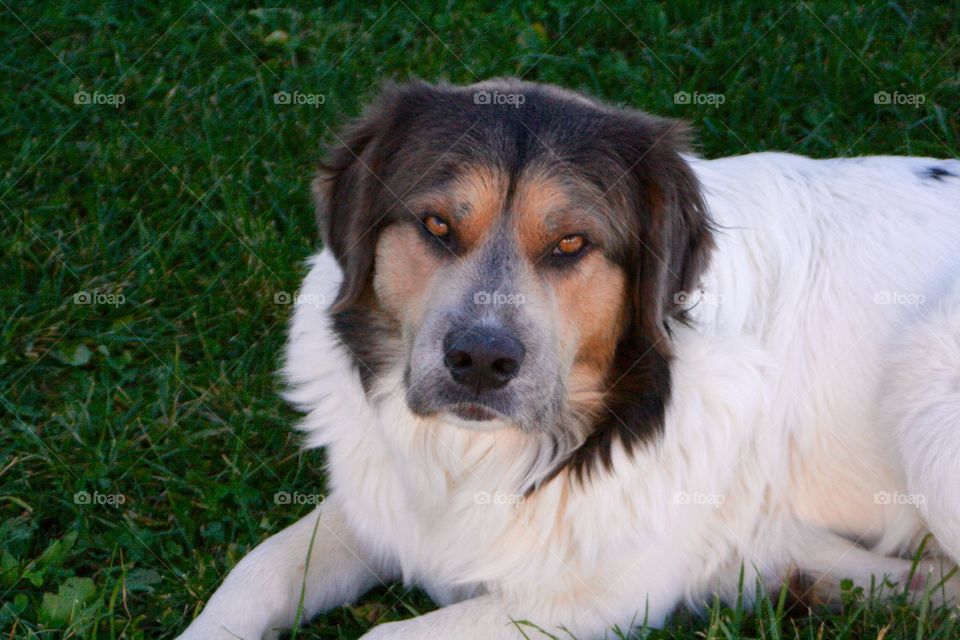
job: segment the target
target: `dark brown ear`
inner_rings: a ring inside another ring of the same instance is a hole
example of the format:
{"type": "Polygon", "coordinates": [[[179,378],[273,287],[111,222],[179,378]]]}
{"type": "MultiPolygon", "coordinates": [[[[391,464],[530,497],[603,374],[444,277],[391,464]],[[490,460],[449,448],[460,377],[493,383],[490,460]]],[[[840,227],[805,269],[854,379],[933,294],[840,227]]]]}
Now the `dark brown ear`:
{"type": "Polygon", "coordinates": [[[392,200],[384,194],[388,160],[399,136],[395,126],[399,105],[404,95],[423,85],[419,83],[401,86],[390,83],[384,86],[377,97],[368,104],[363,113],[338,132],[334,132],[326,155],[312,184],[312,189],[322,241],[331,250],[343,269],[344,279],[333,310],[349,307],[363,295],[371,276],[379,226],[392,200]]]}
{"type": "Polygon", "coordinates": [[[645,114],[630,113],[635,122],[632,155],[635,159],[632,166],[632,174],[636,182],[637,232],[641,241],[634,273],[633,321],[638,329],[669,353],[669,343],[666,339],[668,318],[683,318],[683,295],[699,289],[699,279],[706,266],[714,244],[711,224],[698,180],[683,154],[689,150],[689,129],[684,122],[651,117],[645,114]]]}
{"type": "Polygon", "coordinates": [[[632,210],[632,237],[628,239],[631,249],[624,257],[624,267],[631,279],[626,328],[619,341],[607,383],[609,387],[605,399],[605,411],[586,440],[572,457],[572,468],[580,478],[588,477],[598,465],[611,466],[613,446],[623,446],[629,453],[643,443],[657,438],[662,432],[671,390],[670,360],[672,351],[669,330],[669,318],[685,319],[675,297],[678,292],[695,290],[713,244],[711,226],[696,176],[681,154],[687,149],[687,129],[683,123],[653,117],[637,112],[622,112],[607,133],[610,145],[622,165],[622,176],[611,195],[632,210]]]}

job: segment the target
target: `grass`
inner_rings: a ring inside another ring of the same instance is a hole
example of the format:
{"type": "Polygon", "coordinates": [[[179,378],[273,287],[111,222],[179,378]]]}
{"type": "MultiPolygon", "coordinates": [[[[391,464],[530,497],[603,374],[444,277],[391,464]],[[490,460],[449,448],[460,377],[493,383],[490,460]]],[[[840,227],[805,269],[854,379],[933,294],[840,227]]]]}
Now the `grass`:
{"type": "MultiPolygon", "coordinates": [[[[706,157],[777,148],[815,156],[892,153],[955,157],[960,129],[960,14],[957,3],[728,2],[709,10],[692,3],[522,1],[516,4],[380,2],[293,3],[285,8],[216,0],[140,3],[83,1],[16,3],[0,0],[0,97],[0,632],[11,638],[171,638],[186,625],[227,570],[256,543],[306,513],[311,505],[276,505],[274,492],[323,493],[322,452],[300,452],[290,426],[297,416],[278,398],[277,366],[290,306],[281,303],[303,275],[302,262],[317,246],[307,184],[322,142],[371,95],[382,78],[420,77],[464,82],[506,73],[577,88],[612,101],[694,121],[706,157]],[[278,91],[323,96],[323,104],[276,104],[278,91]],[[681,92],[723,95],[706,103],[674,101],[681,92]],[[882,90],[894,96],[887,105],[873,99],[882,90]]],[[[774,601],[751,613],[717,604],[702,616],[679,612],[665,630],[639,633],[644,638],[957,638],[957,616],[899,598],[882,605],[851,589],[840,612],[784,617],[774,601]]],[[[308,624],[297,638],[355,638],[378,620],[395,620],[432,607],[424,595],[393,586],[308,624]]]]}

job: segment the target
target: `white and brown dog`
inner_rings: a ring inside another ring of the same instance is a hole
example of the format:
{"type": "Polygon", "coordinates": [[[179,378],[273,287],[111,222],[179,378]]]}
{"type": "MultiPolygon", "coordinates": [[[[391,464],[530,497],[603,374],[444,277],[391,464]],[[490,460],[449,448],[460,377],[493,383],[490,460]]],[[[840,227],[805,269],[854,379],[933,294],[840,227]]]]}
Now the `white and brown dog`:
{"type": "Polygon", "coordinates": [[[416,83],[388,87],[364,114],[341,134],[314,184],[325,250],[313,258],[294,314],[285,364],[291,402],[304,411],[308,445],[327,449],[330,494],[318,510],[261,544],[236,566],[181,638],[259,640],[393,580],[420,585],[443,607],[418,618],[377,626],[363,638],[521,638],[522,620],[585,640],[644,621],[657,626],[679,605],[736,598],[742,570],[771,591],[803,575],[808,598],[827,603],[838,598],[841,580],[928,592],[939,601],[955,602],[960,589],[948,572],[960,558],[960,161],[899,157],[816,160],[776,152],[705,161],[686,153],[684,126],[549,86],[496,79],[468,87],[416,83]],[[927,541],[915,574],[910,558],[927,541]]]}

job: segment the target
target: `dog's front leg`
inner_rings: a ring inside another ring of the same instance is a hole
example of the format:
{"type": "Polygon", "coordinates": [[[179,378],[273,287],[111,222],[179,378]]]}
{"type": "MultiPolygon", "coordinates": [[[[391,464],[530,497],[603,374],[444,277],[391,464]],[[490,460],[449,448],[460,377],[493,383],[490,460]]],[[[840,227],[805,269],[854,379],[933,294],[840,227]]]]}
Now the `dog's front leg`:
{"type": "Polygon", "coordinates": [[[541,599],[523,604],[510,602],[496,594],[488,594],[463,601],[411,619],[379,625],[363,636],[361,640],[516,640],[552,637],[544,632],[560,638],[572,635],[580,640],[605,637],[611,627],[620,624],[625,634],[634,622],[643,619],[643,615],[630,614],[615,616],[603,605],[592,607],[589,602],[577,602],[576,598],[541,599]]]}
{"type": "Polygon", "coordinates": [[[179,640],[258,640],[275,637],[280,630],[288,629],[296,623],[302,594],[303,607],[300,621],[305,621],[320,612],[353,601],[374,585],[394,578],[392,571],[356,538],[348,525],[340,508],[330,500],[312,513],[259,545],[237,564],[208,602],[203,611],[181,636],[179,640]]]}

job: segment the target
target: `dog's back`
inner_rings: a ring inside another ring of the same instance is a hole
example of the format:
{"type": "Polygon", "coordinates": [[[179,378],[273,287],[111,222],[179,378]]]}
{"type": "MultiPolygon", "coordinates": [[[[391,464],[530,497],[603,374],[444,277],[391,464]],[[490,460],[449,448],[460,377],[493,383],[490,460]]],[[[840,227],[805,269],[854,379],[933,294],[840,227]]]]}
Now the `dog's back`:
{"type": "MultiPolygon", "coordinates": [[[[923,528],[915,501],[909,497],[888,398],[899,360],[897,353],[909,338],[925,332],[932,316],[947,324],[960,286],[960,161],[884,156],[820,160],[780,153],[761,153],[710,161],[693,160],[718,231],[718,250],[705,280],[702,302],[691,311],[701,322],[757,338],[778,364],[779,372],[770,388],[771,424],[785,430],[783,444],[791,474],[786,500],[798,517],[874,547],[880,554],[901,551],[916,541],[923,528]]],[[[930,374],[917,377],[912,384],[923,385],[930,381],[930,374]]]]}

